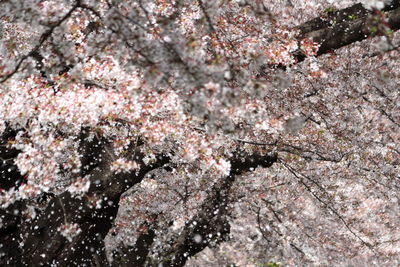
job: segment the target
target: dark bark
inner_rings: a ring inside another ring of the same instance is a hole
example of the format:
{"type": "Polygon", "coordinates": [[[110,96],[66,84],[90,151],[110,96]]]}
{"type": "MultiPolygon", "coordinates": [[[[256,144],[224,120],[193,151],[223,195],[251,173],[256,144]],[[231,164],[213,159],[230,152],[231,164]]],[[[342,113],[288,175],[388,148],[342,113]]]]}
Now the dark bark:
{"type": "MultiPolygon", "coordinates": [[[[379,35],[386,35],[390,36],[391,33],[386,30],[394,32],[400,29],[400,0],[393,0],[384,7],[381,11],[365,9],[362,4],[359,3],[344,9],[334,11],[328,10],[322,15],[293,28],[300,30],[297,38],[299,43],[306,38],[311,39],[320,45],[316,56],[320,56],[351,44],[379,35]],[[376,19],[382,18],[382,14],[388,21],[381,21],[377,22],[376,19]]],[[[258,77],[269,76],[270,70],[277,69],[286,70],[287,66],[266,63],[260,66],[258,77]]],[[[296,60],[296,64],[305,60],[306,55],[299,49],[292,54],[296,60]]],[[[392,50],[399,46],[395,46],[392,50]]]]}
{"type": "Polygon", "coordinates": [[[68,266],[72,265],[77,266],[104,266],[106,262],[103,239],[111,226],[111,222],[116,215],[118,208],[117,202],[115,199],[112,205],[105,205],[100,209],[89,208],[85,200],[76,199],[67,192],[60,196],[52,199],[46,209],[30,224],[19,231],[24,236],[22,258],[23,264],[27,266],[35,266],[46,265],[52,263],[58,266],[68,266]],[[82,232],[70,242],[59,233],[58,227],[66,221],[78,224],[82,232]]]}
{"type": "Polygon", "coordinates": [[[145,224],[144,226],[149,229],[138,237],[137,241],[134,246],[130,246],[122,247],[113,253],[113,259],[112,266],[119,267],[142,266],[144,266],[151,247],[153,243],[156,236],[155,229],[153,229],[153,225],[149,224],[145,224]]]}
{"type": "MultiPolygon", "coordinates": [[[[16,266],[21,264],[20,259],[21,251],[17,243],[18,238],[17,231],[22,219],[20,211],[23,210],[24,206],[22,202],[17,202],[5,208],[0,210],[0,219],[1,223],[0,230],[0,266],[16,266]]],[[[19,187],[23,180],[22,176],[14,164],[14,160],[17,156],[19,152],[18,150],[10,148],[7,143],[15,138],[17,132],[7,127],[6,129],[0,138],[0,159],[1,163],[0,168],[0,190],[9,190],[14,187],[14,188],[19,187]]]]}
{"type": "MultiPolygon", "coordinates": [[[[147,172],[161,166],[170,160],[166,157],[159,156],[156,162],[143,168],[137,173],[115,174],[110,169],[112,159],[110,155],[111,147],[105,140],[98,140],[88,142],[82,139],[81,152],[84,152],[82,174],[90,175],[91,185],[89,191],[81,198],[73,196],[69,192],[65,192],[58,196],[49,195],[49,200],[43,211],[37,210],[38,216],[32,221],[24,220],[20,213],[24,209],[25,201],[20,201],[1,211],[2,225],[0,232],[0,238],[2,242],[0,264],[4,266],[35,266],[48,265],[53,263],[57,266],[68,266],[72,265],[87,266],[104,266],[108,264],[105,255],[103,240],[108,232],[117,213],[120,195],[135,184],[141,181],[147,172]],[[70,242],[60,234],[59,227],[66,223],[76,223],[82,231],[70,242]],[[98,200],[103,200],[100,208],[89,207],[89,203],[98,200]]],[[[140,151],[136,151],[135,156],[136,161],[144,165],[142,161],[143,155],[140,151]]]]}
{"type": "MultiPolygon", "coordinates": [[[[296,27],[300,30],[301,34],[304,35],[307,33],[330,27],[332,27],[332,24],[335,23],[349,22],[354,21],[354,18],[358,19],[363,18],[371,14],[370,10],[365,9],[361,3],[350,6],[350,7],[338,10],[332,10],[328,8],[325,11],[322,15],[304,23],[296,27]]],[[[394,0],[387,4],[382,11],[390,11],[396,9],[400,6],[400,0],[394,0]]]]}
{"type": "Polygon", "coordinates": [[[228,218],[228,199],[231,187],[234,181],[234,176],[231,175],[226,178],[216,183],[210,191],[208,198],[203,204],[197,215],[185,224],[183,231],[175,238],[169,241],[169,248],[156,259],[153,259],[148,262],[148,265],[153,266],[158,266],[162,263],[162,266],[184,266],[188,258],[196,254],[201,251],[212,243],[216,244],[226,240],[230,232],[230,228],[228,218]]]}
{"type": "Polygon", "coordinates": [[[190,220],[186,222],[184,228],[179,235],[172,238],[163,243],[163,251],[151,255],[153,243],[156,238],[156,219],[154,224],[148,223],[146,226],[149,230],[139,236],[135,246],[131,247],[123,247],[116,251],[113,258],[113,266],[161,266],[184,266],[187,260],[208,246],[215,245],[223,241],[227,240],[230,232],[229,217],[229,209],[231,188],[234,183],[236,175],[242,174],[248,171],[252,168],[261,167],[270,167],[273,163],[277,161],[277,154],[267,155],[256,154],[250,155],[238,153],[231,158],[232,169],[229,176],[219,179],[207,193],[208,197],[202,204],[197,214],[190,220]]]}
{"type": "MultiPolygon", "coordinates": [[[[28,265],[32,263],[39,265],[54,262],[59,266],[79,265],[98,266],[104,266],[107,262],[105,255],[103,240],[110,228],[118,210],[118,205],[121,194],[135,184],[140,182],[149,171],[161,166],[168,161],[168,157],[159,157],[158,161],[149,166],[142,168],[139,173],[115,174],[110,170],[110,165],[112,160],[104,149],[109,144],[101,142],[103,148],[102,155],[95,156],[102,159],[100,164],[90,173],[91,179],[91,186],[88,193],[81,199],[73,196],[67,191],[60,196],[54,197],[47,206],[46,210],[36,218],[32,224],[22,230],[21,233],[25,237],[23,251],[23,260],[28,265]],[[59,226],[67,221],[69,223],[77,223],[82,231],[79,235],[74,238],[72,242],[67,241],[57,230],[59,226]],[[89,199],[97,200],[99,199],[103,200],[100,209],[88,206],[89,199]]],[[[138,162],[143,164],[142,160],[143,156],[138,150],[135,157],[138,162]]]]}
{"type": "Polygon", "coordinates": [[[176,238],[168,241],[168,248],[156,259],[149,259],[146,264],[149,266],[176,266],[184,266],[187,260],[208,246],[217,244],[220,242],[227,240],[230,232],[229,217],[230,192],[236,176],[249,171],[253,168],[259,167],[269,167],[277,161],[277,155],[262,155],[258,154],[248,155],[238,153],[231,160],[232,167],[230,175],[217,181],[208,193],[208,197],[202,205],[198,213],[190,221],[186,222],[184,229],[176,238]]]}
{"type": "Polygon", "coordinates": [[[0,138],[0,190],[8,190],[14,187],[18,187],[23,182],[23,178],[18,169],[14,164],[14,159],[16,158],[20,151],[17,150],[10,147],[7,143],[11,141],[16,137],[17,131],[11,130],[8,126],[0,138]]]}
{"type": "MultiPolygon", "coordinates": [[[[320,45],[317,56],[322,55],[334,50],[376,35],[383,35],[383,32],[378,32],[374,29],[372,23],[374,16],[378,16],[377,11],[366,10],[361,4],[357,4],[348,8],[330,13],[321,16],[302,24],[297,27],[300,31],[299,40],[306,38],[310,38],[320,45]]],[[[395,0],[385,6],[385,8],[381,11],[388,19],[388,27],[393,31],[397,31],[400,27],[400,0],[395,0]]],[[[296,55],[298,63],[299,62],[303,61],[306,57],[300,52],[296,55]]]]}
{"type": "MultiPolygon", "coordinates": [[[[353,21],[347,21],[340,23],[335,24],[334,26],[326,28],[311,32],[306,33],[304,37],[310,38],[320,44],[318,55],[324,54],[328,52],[368,38],[377,34],[383,35],[385,33],[378,33],[372,28],[373,26],[369,24],[372,19],[373,14],[353,21]]],[[[386,12],[385,14],[389,19],[389,25],[391,30],[399,30],[399,22],[400,8],[394,10],[386,12]]]]}
{"type": "Polygon", "coordinates": [[[18,234],[18,230],[23,221],[22,217],[20,213],[16,213],[15,211],[19,211],[23,209],[23,205],[21,202],[17,202],[5,209],[0,209],[0,216],[2,224],[0,228],[0,266],[22,266],[21,258],[22,252],[18,242],[19,238],[18,234]]]}

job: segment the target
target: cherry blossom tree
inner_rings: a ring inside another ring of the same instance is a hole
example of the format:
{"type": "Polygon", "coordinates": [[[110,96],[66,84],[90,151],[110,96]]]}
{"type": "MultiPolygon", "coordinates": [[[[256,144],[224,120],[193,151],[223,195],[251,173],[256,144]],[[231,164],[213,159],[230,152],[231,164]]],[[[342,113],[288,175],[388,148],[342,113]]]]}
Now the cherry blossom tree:
{"type": "Polygon", "coordinates": [[[6,266],[291,266],[371,265],[394,266],[400,264],[399,185],[400,143],[400,76],[399,55],[400,1],[264,0],[60,0],[0,1],[0,135],[0,264],[6,266]]]}

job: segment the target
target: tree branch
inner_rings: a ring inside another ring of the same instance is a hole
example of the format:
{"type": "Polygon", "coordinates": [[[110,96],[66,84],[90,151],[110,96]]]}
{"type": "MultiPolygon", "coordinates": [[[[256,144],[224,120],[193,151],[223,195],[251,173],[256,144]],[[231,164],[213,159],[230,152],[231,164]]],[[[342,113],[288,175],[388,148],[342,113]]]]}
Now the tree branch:
{"type": "MultiPolygon", "coordinates": [[[[321,16],[295,27],[300,30],[299,40],[305,38],[309,38],[320,44],[317,56],[319,56],[328,52],[368,38],[377,34],[369,29],[369,23],[372,19],[375,13],[365,9],[362,4],[357,4],[345,9],[336,11],[330,14],[328,13],[325,18],[321,16]]],[[[388,25],[393,32],[400,29],[400,0],[395,0],[385,6],[385,7],[382,11],[388,19],[388,25]]],[[[302,53],[296,55],[298,62],[304,61],[305,57],[302,53]]]]}
{"type": "Polygon", "coordinates": [[[232,168],[230,173],[227,177],[217,181],[208,193],[208,198],[205,200],[196,216],[195,216],[185,224],[184,228],[177,237],[166,243],[171,244],[157,260],[149,265],[161,264],[164,266],[184,266],[189,257],[193,256],[211,244],[216,244],[227,239],[230,229],[228,218],[229,213],[228,209],[230,190],[235,180],[236,175],[239,175],[259,166],[265,167],[269,167],[277,161],[277,154],[267,155],[255,154],[246,156],[238,152],[231,160],[231,164],[232,168]]]}
{"type": "MultiPolygon", "coordinates": [[[[134,152],[135,160],[144,166],[138,173],[132,172],[115,174],[111,169],[112,157],[106,152],[107,146],[111,149],[111,145],[100,139],[89,146],[100,147],[102,153],[95,156],[98,162],[92,170],[87,170],[91,183],[89,190],[83,197],[76,197],[67,191],[56,197],[52,198],[44,211],[36,217],[32,223],[23,227],[20,232],[24,242],[22,257],[24,263],[39,265],[55,262],[60,266],[71,264],[82,265],[87,264],[104,266],[107,262],[105,255],[103,240],[109,230],[118,210],[118,205],[121,194],[135,184],[139,183],[149,171],[159,167],[169,161],[168,157],[159,156],[156,162],[147,166],[143,163],[144,153],[134,152]],[[65,223],[64,218],[70,223],[77,224],[81,230],[70,242],[59,233],[59,227],[65,223]]],[[[91,150],[85,149],[89,156],[91,150]]],[[[85,162],[89,164],[94,162],[85,162]]]]}

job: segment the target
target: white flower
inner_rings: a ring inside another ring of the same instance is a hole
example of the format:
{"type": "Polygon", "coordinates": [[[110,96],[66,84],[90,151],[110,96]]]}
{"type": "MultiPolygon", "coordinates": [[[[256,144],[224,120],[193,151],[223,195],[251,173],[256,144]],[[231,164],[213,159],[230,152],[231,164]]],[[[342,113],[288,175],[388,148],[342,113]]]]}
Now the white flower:
{"type": "Polygon", "coordinates": [[[63,236],[70,242],[71,242],[73,238],[81,233],[82,231],[77,223],[67,223],[67,224],[63,224],[57,229],[61,234],[63,236]]]}
{"type": "Polygon", "coordinates": [[[0,134],[1,134],[5,131],[6,127],[6,125],[4,121],[2,120],[0,120],[0,134]]]}
{"type": "Polygon", "coordinates": [[[89,190],[90,184],[90,180],[87,178],[78,178],[75,182],[70,185],[67,189],[73,196],[81,196],[89,190]]]}
{"type": "Polygon", "coordinates": [[[224,159],[220,159],[216,162],[215,167],[223,176],[229,175],[231,168],[231,163],[228,161],[224,159]]]}
{"type": "Polygon", "coordinates": [[[385,4],[387,1],[375,0],[364,0],[362,3],[365,8],[370,10],[375,9],[380,10],[384,8],[385,4]]]}
{"type": "Polygon", "coordinates": [[[115,172],[115,173],[128,172],[132,171],[133,170],[139,170],[140,168],[139,164],[138,163],[134,161],[130,161],[124,158],[120,158],[118,159],[112,163],[111,170],[115,172]]]}
{"type": "Polygon", "coordinates": [[[284,127],[286,132],[289,133],[294,134],[301,130],[303,127],[307,119],[305,116],[299,116],[287,120],[284,127]]]}
{"type": "Polygon", "coordinates": [[[12,188],[8,191],[2,190],[0,192],[0,207],[5,209],[9,207],[8,206],[14,203],[17,198],[17,196],[16,192],[14,188],[12,188]]]}

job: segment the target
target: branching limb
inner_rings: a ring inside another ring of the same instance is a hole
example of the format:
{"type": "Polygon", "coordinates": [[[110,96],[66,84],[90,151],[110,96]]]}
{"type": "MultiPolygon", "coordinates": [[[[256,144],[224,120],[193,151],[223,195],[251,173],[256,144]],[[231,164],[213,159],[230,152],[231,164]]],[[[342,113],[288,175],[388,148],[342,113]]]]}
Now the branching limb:
{"type": "Polygon", "coordinates": [[[186,223],[184,228],[177,237],[169,241],[170,247],[162,255],[158,264],[161,263],[165,266],[184,266],[188,258],[196,254],[211,244],[215,244],[224,240],[228,237],[230,226],[229,228],[228,217],[229,213],[228,208],[230,190],[235,180],[235,176],[239,175],[259,166],[265,167],[269,167],[278,160],[276,155],[262,155],[258,154],[250,155],[244,155],[239,153],[231,159],[232,168],[229,176],[218,181],[211,189],[208,193],[208,197],[202,205],[198,213],[190,220],[186,223]]]}
{"type": "Polygon", "coordinates": [[[5,75],[0,79],[0,83],[3,83],[9,79],[18,72],[22,64],[27,58],[32,57],[30,56],[35,57],[35,55],[37,55],[39,50],[46,40],[48,40],[56,28],[60,26],[63,22],[70,18],[73,13],[76,9],[80,7],[80,0],[78,0],[68,12],[59,20],[51,24],[47,30],[40,36],[38,44],[27,54],[21,57],[17,64],[11,72],[5,75]]]}

